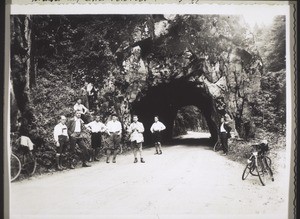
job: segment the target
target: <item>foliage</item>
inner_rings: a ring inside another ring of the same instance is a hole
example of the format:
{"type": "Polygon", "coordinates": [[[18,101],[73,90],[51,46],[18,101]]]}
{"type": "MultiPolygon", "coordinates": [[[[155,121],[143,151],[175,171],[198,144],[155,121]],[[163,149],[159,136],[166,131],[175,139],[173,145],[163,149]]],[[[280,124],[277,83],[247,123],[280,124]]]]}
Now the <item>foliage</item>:
{"type": "Polygon", "coordinates": [[[264,62],[265,67],[267,71],[272,71],[276,72],[286,68],[286,63],[286,21],[285,16],[276,16],[273,21],[271,27],[261,26],[262,27],[256,26],[254,30],[254,34],[256,38],[257,47],[264,62]]]}
{"type": "Polygon", "coordinates": [[[251,103],[252,109],[252,115],[257,127],[265,128],[267,130],[273,132],[277,132],[285,133],[286,121],[286,99],[285,94],[286,86],[285,73],[285,69],[277,72],[269,72],[263,75],[261,81],[261,90],[254,100],[252,104],[251,103]]]}
{"type": "Polygon", "coordinates": [[[177,115],[175,121],[173,132],[175,136],[185,134],[189,131],[201,131],[205,132],[209,130],[208,129],[205,119],[202,114],[200,110],[197,107],[193,106],[186,106],[188,107],[184,107],[179,110],[178,109],[177,115]]]}
{"type": "MultiPolygon", "coordinates": [[[[98,89],[98,107],[97,111],[105,122],[111,113],[115,112],[124,120],[129,120],[131,99],[127,96],[134,96],[133,101],[146,93],[148,87],[177,78],[187,78],[192,81],[196,81],[204,75],[211,83],[215,83],[224,75],[229,91],[233,93],[228,100],[237,105],[244,102],[246,98],[244,86],[246,79],[251,79],[251,64],[261,56],[265,67],[265,71],[261,79],[261,90],[250,103],[253,120],[257,126],[275,132],[284,131],[285,126],[285,19],[277,16],[272,27],[257,27],[254,32],[255,40],[248,36],[248,28],[246,24],[241,22],[240,16],[209,15],[179,15],[171,22],[159,15],[109,16],[84,15],[80,16],[31,15],[33,40],[32,47],[35,82],[30,91],[30,106],[34,115],[33,125],[34,129],[30,130],[33,140],[41,139],[53,146],[52,130],[60,115],[72,116],[73,106],[81,87],[85,81],[93,82],[98,89]],[[237,48],[245,48],[237,50],[244,55],[238,62],[242,62],[240,71],[230,70],[230,53],[237,48]],[[154,22],[163,22],[170,26],[169,30],[158,34],[153,30],[154,22]],[[250,55],[246,50],[252,50],[257,44],[259,55],[255,52],[250,55]],[[145,66],[146,73],[140,71],[142,62],[145,66]],[[141,50],[132,50],[139,45],[141,50]],[[228,78],[233,73],[233,79],[228,78]]],[[[179,110],[175,122],[174,133],[178,135],[188,130],[207,130],[202,114],[197,107],[187,107],[179,110]]],[[[20,56],[21,39],[15,36],[18,32],[12,31],[12,58],[20,56]]],[[[21,66],[12,64],[12,72],[22,72],[21,66]]],[[[12,23],[12,30],[21,23],[12,23]]],[[[13,76],[14,84],[18,81],[13,76]]],[[[243,108],[238,106],[241,114],[243,108]]],[[[14,92],[17,96],[21,94],[14,92]]]]}
{"type": "Polygon", "coordinates": [[[286,67],[285,60],[286,48],[285,46],[286,42],[285,25],[286,25],[284,16],[276,16],[274,19],[272,24],[269,28],[265,26],[260,27],[256,26],[254,30],[260,54],[264,62],[265,71],[261,79],[261,89],[258,96],[257,94],[251,104],[252,110],[252,115],[255,122],[258,127],[264,128],[269,131],[279,133],[285,133],[286,119],[286,67]]]}

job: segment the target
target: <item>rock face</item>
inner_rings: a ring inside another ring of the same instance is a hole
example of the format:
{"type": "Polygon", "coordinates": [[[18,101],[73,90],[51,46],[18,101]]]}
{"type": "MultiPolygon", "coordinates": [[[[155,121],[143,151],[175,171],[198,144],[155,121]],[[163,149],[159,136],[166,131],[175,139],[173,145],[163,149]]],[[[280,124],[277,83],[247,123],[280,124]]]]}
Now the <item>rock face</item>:
{"type": "MultiPolygon", "coordinates": [[[[224,116],[231,121],[232,128],[238,133],[239,137],[247,138],[254,134],[254,127],[252,123],[250,105],[253,97],[260,88],[262,64],[253,40],[247,32],[246,24],[241,24],[241,19],[236,16],[202,15],[144,15],[142,16],[118,16],[94,17],[93,24],[83,23],[76,30],[67,32],[70,43],[61,53],[53,55],[52,59],[53,63],[57,63],[57,59],[67,57],[73,58],[69,64],[73,70],[63,64],[69,60],[65,58],[60,67],[65,70],[58,69],[51,72],[52,78],[49,82],[56,93],[64,94],[50,97],[57,102],[67,102],[52,110],[48,110],[47,113],[35,112],[35,116],[42,114],[43,124],[38,118],[35,122],[31,119],[27,123],[41,122],[43,126],[52,127],[56,122],[48,122],[59,114],[65,114],[61,109],[72,105],[71,99],[80,88],[71,86],[81,83],[83,69],[87,70],[84,76],[98,78],[95,84],[99,85],[98,105],[97,109],[104,122],[111,113],[116,113],[126,130],[131,121],[132,114],[137,114],[146,127],[145,140],[150,141],[150,129],[154,115],[158,115],[167,127],[165,138],[171,138],[175,118],[179,109],[186,106],[194,106],[198,107],[206,121],[213,140],[217,139],[220,118],[224,116]],[[65,86],[61,80],[71,78],[70,86],[65,86]],[[86,60],[86,53],[90,55],[86,60]],[[80,37],[86,36],[77,42],[80,37]],[[92,58],[93,62],[88,62],[92,58]],[[101,65],[97,66],[98,61],[101,65]],[[89,40],[90,44],[85,42],[89,40]],[[79,53],[84,50],[83,54],[79,53]]],[[[35,42],[28,44],[29,40],[32,33],[18,25],[22,23],[29,29],[30,18],[14,16],[16,22],[12,23],[13,28],[12,43],[12,77],[14,92],[21,117],[28,118],[34,117],[30,113],[34,112],[32,105],[39,95],[37,87],[33,90],[29,83],[32,76],[30,69],[31,64],[26,57],[32,57],[29,47],[33,46],[35,42]]],[[[41,79],[37,78],[42,85],[50,89],[41,72],[41,79]]],[[[79,24],[77,20],[73,21],[72,26],[79,24]]],[[[61,40],[52,39],[59,45],[61,40]]],[[[75,17],[67,17],[71,21],[75,17]]],[[[49,23],[49,19],[42,17],[44,19],[49,23]]],[[[35,110],[42,111],[37,106],[35,110]]],[[[82,22],[89,18],[84,17],[82,22]]],[[[72,112],[72,106],[68,111],[72,112]]],[[[25,122],[23,127],[27,127],[25,122]]],[[[61,30],[65,28],[56,28],[61,30]]]]}
{"type": "MultiPolygon", "coordinates": [[[[150,139],[149,129],[153,120],[154,115],[158,115],[168,128],[166,132],[166,138],[172,138],[172,129],[177,112],[181,107],[192,105],[196,106],[202,111],[213,139],[217,138],[218,129],[221,117],[224,116],[231,121],[231,125],[240,137],[246,138],[254,134],[254,125],[251,120],[249,105],[253,96],[260,88],[260,81],[262,69],[262,64],[255,50],[251,47],[251,43],[247,37],[241,34],[241,42],[235,42],[235,35],[224,28],[224,17],[209,17],[177,15],[149,18],[147,23],[136,30],[132,35],[134,39],[134,45],[127,47],[127,55],[123,57],[122,67],[122,74],[114,75],[107,79],[106,84],[101,90],[102,95],[112,91],[116,92],[115,110],[126,128],[130,122],[132,114],[137,114],[146,127],[146,141],[150,139]],[[125,85],[122,90],[114,85],[117,77],[125,85]],[[207,29],[201,30],[202,26],[207,29]]],[[[230,24],[230,17],[225,21],[230,24]]]]}

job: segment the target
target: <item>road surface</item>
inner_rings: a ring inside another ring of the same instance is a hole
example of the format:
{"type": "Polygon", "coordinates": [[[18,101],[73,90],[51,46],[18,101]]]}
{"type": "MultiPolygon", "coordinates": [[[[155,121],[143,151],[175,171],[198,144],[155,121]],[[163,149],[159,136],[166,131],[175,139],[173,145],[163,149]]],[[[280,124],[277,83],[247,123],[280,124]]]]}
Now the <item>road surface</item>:
{"type": "MultiPolygon", "coordinates": [[[[116,164],[106,164],[103,160],[88,168],[79,168],[35,177],[11,184],[11,218],[52,218],[131,218],[184,218],[271,218],[285,219],[287,210],[287,182],[284,168],[275,176],[275,182],[268,182],[267,186],[261,186],[257,177],[249,177],[244,181],[240,180],[245,165],[232,161],[218,153],[212,151],[210,147],[190,145],[174,145],[163,148],[163,155],[154,155],[154,149],[147,149],[143,152],[146,163],[133,163],[133,154],[119,156],[116,164]]],[[[196,135],[191,133],[190,137],[196,135]]]]}

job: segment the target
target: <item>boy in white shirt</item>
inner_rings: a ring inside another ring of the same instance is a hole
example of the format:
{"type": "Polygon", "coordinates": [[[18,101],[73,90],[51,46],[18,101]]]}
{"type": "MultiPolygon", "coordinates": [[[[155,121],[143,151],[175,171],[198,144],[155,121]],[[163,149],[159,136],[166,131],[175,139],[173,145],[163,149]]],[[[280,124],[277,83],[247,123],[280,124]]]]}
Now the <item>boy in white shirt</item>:
{"type": "Polygon", "coordinates": [[[159,120],[158,116],[155,116],[154,119],[155,122],[152,125],[150,129],[150,130],[153,135],[154,143],[156,151],[155,155],[156,154],[162,155],[161,140],[161,131],[165,130],[166,129],[165,125],[161,122],[159,120]]]}
{"type": "Polygon", "coordinates": [[[61,162],[61,157],[62,153],[65,153],[67,146],[69,142],[68,130],[66,124],[66,117],[62,115],[61,117],[60,115],[60,121],[54,128],[54,133],[53,133],[57,148],[56,152],[56,157],[57,169],[60,170],[64,169],[61,162]]]}
{"type": "Polygon", "coordinates": [[[107,143],[106,156],[107,156],[106,163],[110,163],[110,155],[113,154],[113,158],[112,162],[115,163],[116,163],[116,158],[121,146],[120,143],[121,141],[122,127],[121,123],[117,120],[118,118],[116,114],[113,114],[112,116],[112,120],[108,122],[106,126],[107,128],[107,132],[109,136],[108,140],[110,141],[107,143]]]}
{"type": "Polygon", "coordinates": [[[100,116],[98,115],[97,114],[95,120],[87,124],[86,127],[89,130],[91,134],[91,143],[93,150],[93,160],[95,161],[99,161],[98,157],[101,146],[102,137],[102,133],[106,131],[107,129],[105,125],[101,122],[100,121],[100,116]]]}
{"type": "Polygon", "coordinates": [[[82,99],[79,98],[75,104],[73,108],[74,108],[74,112],[80,112],[81,116],[81,118],[85,123],[87,119],[86,116],[86,115],[89,111],[88,108],[83,105],[82,103],[82,99]]]}
{"type": "Polygon", "coordinates": [[[128,132],[130,133],[130,137],[131,145],[133,148],[134,159],[134,163],[137,163],[138,161],[137,157],[137,153],[139,150],[141,164],[142,163],[146,163],[145,162],[142,156],[142,144],[144,141],[143,133],[144,131],[144,127],[142,123],[140,122],[138,122],[138,117],[139,116],[135,115],[133,117],[133,122],[129,127],[128,132]]]}

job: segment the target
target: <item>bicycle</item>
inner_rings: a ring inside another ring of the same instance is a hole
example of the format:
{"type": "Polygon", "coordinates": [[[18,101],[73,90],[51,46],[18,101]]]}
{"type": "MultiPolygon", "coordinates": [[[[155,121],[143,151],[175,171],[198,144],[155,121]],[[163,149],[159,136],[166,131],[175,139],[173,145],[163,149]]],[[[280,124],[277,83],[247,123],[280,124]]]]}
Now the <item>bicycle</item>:
{"type": "Polygon", "coordinates": [[[250,174],[254,176],[258,176],[260,181],[263,186],[267,185],[266,184],[267,179],[272,179],[270,180],[274,181],[273,173],[271,167],[271,160],[267,155],[266,157],[266,153],[268,149],[264,149],[264,148],[261,143],[257,145],[251,145],[254,149],[250,157],[247,161],[247,164],[243,172],[242,176],[242,180],[245,180],[248,176],[250,174]]]}
{"type": "Polygon", "coordinates": [[[220,150],[221,150],[222,146],[219,139],[218,139],[213,148],[213,151],[216,152],[220,150]]]}
{"type": "Polygon", "coordinates": [[[32,153],[29,149],[29,148],[25,146],[19,145],[17,149],[13,152],[11,151],[10,167],[11,181],[12,182],[16,180],[20,175],[22,173],[28,176],[32,176],[34,174],[37,165],[35,156],[32,153]]]}

